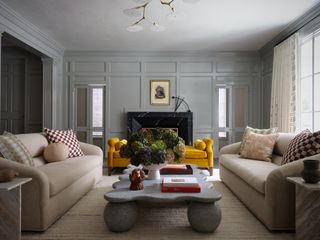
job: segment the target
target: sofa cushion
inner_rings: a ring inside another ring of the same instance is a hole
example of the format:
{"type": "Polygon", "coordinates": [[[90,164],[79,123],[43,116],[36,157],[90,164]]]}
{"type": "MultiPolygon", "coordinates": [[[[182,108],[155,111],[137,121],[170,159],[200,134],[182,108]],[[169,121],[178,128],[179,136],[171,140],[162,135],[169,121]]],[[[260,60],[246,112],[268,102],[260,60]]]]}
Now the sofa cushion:
{"type": "MultiPolygon", "coordinates": [[[[207,152],[205,151],[199,150],[191,146],[186,146],[185,157],[185,158],[194,159],[207,158],[207,152]]],[[[113,157],[116,158],[121,158],[120,153],[120,151],[114,151],[113,153],[113,157]]]]}
{"type": "Polygon", "coordinates": [[[205,151],[200,150],[195,148],[191,146],[186,146],[185,157],[185,158],[189,159],[188,158],[192,159],[203,158],[207,158],[207,152],[205,151]]]}
{"type": "Polygon", "coordinates": [[[273,163],[263,161],[247,159],[239,158],[239,154],[225,154],[220,156],[219,163],[229,170],[233,172],[233,173],[241,178],[257,191],[263,194],[265,193],[265,185],[267,177],[271,171],[278,168],[279,166],[273,163]]]}
{"type": "Polygon", "coordinates": [[[44,156],[37,156],[39,157],[34,157],[33,159],[34,165],[35,167],[39,167],[45,165],[46,163],[46,162],[43,157],[44,156]]]}
{"type": "Polygon", "coordinates": [[[279,136],[275,145],[274,149],[274,153],[280,156],[283,156],[288,146],[291,141],[295,136],[295,134],[291,133],[279,133],[279,136]]]}
{"type": "Polygon", "coordinates": [[[88,155],[80,157],[70,158],[64,161],[58,162],[49,163],[42,166],[38,167],[38,169],[44,172],[47,176],[49,181],[50,187],[50,196],[53,196],[59,193],[96,167],[102,164],[101,157],[99,156],[88,155]]]}
{"type": "Polygon", "coordinates": [[[113,157],[116,158],[121,158],[120,153],[120,151],[114,151],[113,153],[113,157]]]}
{"type": "Polygon", "coordinates": [[[274,154],[272,156],[272,163],[273,163],[279,166],[281,165],[282,159],[284,157],[274,154]]]}
{"type": "Polygon", "coordinates": [[[15,135],[24,145],[28,150],[33,158],[36,157],[40,156],[42,155],[45,148],[48,144],[47,138],[41,133],[29,133],[27,134],[19,134],[15,135]]]}

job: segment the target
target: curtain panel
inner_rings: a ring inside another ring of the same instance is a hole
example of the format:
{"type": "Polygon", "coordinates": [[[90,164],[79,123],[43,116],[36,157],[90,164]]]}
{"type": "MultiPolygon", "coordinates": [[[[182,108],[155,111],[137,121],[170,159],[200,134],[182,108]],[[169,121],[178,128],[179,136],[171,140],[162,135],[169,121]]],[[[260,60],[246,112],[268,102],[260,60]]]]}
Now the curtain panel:
{"type": "Polygon", "coordinates": [[[272,81],[271,104],[271,108],[270,123],[271,127],[277,127],[279,132],[295,132],[296,124],[296,102],[297,94],[296,85],[297,77],[297,60],[298,38],[298,34],[295,34],[290,37],[278,45],[274,48],[273,69],[272,81]]]}

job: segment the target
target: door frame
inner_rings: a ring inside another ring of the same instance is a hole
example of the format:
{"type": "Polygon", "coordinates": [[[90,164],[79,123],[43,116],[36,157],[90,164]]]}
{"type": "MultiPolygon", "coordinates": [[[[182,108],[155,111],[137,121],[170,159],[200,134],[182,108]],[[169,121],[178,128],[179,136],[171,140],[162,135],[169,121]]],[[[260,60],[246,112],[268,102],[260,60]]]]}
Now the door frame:
{"type": "MultiPolygon", "coordinates": [[[[234,107],[234,89],[238,87],[246,87],[248,91],[247,107],[246,118],[247,125],[252,125],[252,102],[253,96],[252,89],[252,85],[250,81],[246,82],[242,81],[243,82],[229,82],[217,83],[215,87],[216,99],[215,97],[216,103],[216,116],[215,121],[216,127],[214,128],[218,130],[216,132],[215,143],[216,141],[219,145],[219,133],[221,130],[227,132],[229,135],[228,143],[230,144],[235,142],[236,138],[236,133],[244,130],[244,129],[237,127],[235,127],[235,116],[233,111],[234,107]],[[225,88],[229,90],[228,108],[228,112],[227,125],[225,128],[219,128],[219,88],[225,88]]],[[[219,150],[220,146],[218,146],[219,150]]]]}
{"type": "Polygon", "coordinates": [[[103,153],[106,149],[106,145],[107,137],[106,135],[107,131],[106,127],[107,127],[106,121],[107,117],[106,105],[107,93],[107,84],[103,83],[94,84],[90,83],[80,83],[74,83],[70,84],[70,99],[69,104],[70,110],[69,114],[70,118],[69,127],[75,130],[76,132],[79,127],[76,127],[77,116],[76,115],[77,103],[76,99],[77,95],[77,88],[84,88],[89,89],[86,103],[87,111],[86,119],[88,127],[84,127],[82,131],[86,133],[86,142],[92,144],[93,140],[92,132],[99,131],[99,128],[90,126],[92,125],[92,89],[97,88],[103,88],[103,124],[102,130],[103,134],[103,143],[102,141],[103,153]]]}

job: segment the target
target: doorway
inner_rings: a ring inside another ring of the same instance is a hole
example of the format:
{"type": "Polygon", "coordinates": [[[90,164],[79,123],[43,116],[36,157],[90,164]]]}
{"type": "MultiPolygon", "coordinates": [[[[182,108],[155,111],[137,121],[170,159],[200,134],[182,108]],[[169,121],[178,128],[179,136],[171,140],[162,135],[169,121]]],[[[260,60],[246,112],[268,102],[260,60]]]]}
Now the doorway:
{"type": "Polygon", "coordinates": [[[74,128],[76,132],[77,137],[80,141],[96,145],[105,151],[105,129],[104,125],[105,119],[105,103],[105,85],[98,85],[82,84],[80,85],[75,85],[74,92],[74,111],[73,115],[74,123],[74,128]]]}
{"type": "Polygon", "coordinates": [[[218,106],[217,123],[218,121],[218,138],[219,150],[224,146],[236,142],[241,141],[244,131],[247,125],[249,125],[249,100],[250,86],[247,84],[218,84],[216,90],[218,106]]]}
{"type": "Polygon", "coordinates": [[[41,57],[30,52],[25,49],[14,39],[7,34],[3,34],[1,41],[1,93],[1,109],[0,113],[1,115],[0,134],[6,131],[16,134],[35,132],[42,132],[43,100],[42,88],[43,84],[43,71],[41,57]]]}

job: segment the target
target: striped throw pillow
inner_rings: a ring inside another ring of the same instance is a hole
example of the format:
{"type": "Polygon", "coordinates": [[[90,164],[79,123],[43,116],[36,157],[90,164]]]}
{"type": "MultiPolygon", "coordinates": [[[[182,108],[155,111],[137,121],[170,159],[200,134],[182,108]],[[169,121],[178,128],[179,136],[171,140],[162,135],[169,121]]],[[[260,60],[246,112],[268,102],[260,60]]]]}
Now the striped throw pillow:
{"type": "Polygon", "coordinates": [[[262,129],[252,128],[248,126],[247,126],[244,132],[242,140],[240,147],[240,153],[239,151],[240,155],[244,147],[246,140],[247,137],[249,133],[250,132],[258,134],[262,134],[266,135],[267,134],[271,134],[276,133],[278,129],[276,128],[262,129]]]}
{"type": "Polygon", "coordinates": [[[20,163],[30,166],[34,166],[33,158],[32,157],[30,153],[20,140],[14,135],[12,133],[8,132],[5,131],[0,137],[0,151],[4,158],[20,163]]]}

